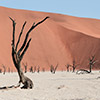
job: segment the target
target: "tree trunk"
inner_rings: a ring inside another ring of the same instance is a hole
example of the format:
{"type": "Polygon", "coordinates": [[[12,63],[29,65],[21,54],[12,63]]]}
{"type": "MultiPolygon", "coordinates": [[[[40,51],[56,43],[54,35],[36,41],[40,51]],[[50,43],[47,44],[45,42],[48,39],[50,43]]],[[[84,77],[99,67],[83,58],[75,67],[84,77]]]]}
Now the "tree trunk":
{"type": "Polygon", "coordinates": [[[92,65],[90,63],[90,74],[92,70],[92,65]]]}
{"type": "MultiPolygon", "coordinates": [[[[18,72],[19,78],[21,80],[19,81],[19,86],[21,82],[23,84],[23,87],[21,87],[23,89],[24,88],[24,89],[28,89],[29,87],[31,89],[33,88],[33,82],[31,81],[32,80],[25,76],[21,68],[21,64],[20,63],[22,62],[20,60],[18,61],[17,59],[19,58],[15,58],[18,57],[16,54],[16,53],[14,53],[14,51],[12,50],[12,58],[13,58],[13,61],[16,68],[18,72]],[[16,63],[17,62],[17,63],[16,63]]],[[[13,48],[12,48],[13,49],[13,48]]]]}
{"type": "Polygon", "coordinates": [[[75,67],[73,67],[73,72],[75,72],[75,67]]]}

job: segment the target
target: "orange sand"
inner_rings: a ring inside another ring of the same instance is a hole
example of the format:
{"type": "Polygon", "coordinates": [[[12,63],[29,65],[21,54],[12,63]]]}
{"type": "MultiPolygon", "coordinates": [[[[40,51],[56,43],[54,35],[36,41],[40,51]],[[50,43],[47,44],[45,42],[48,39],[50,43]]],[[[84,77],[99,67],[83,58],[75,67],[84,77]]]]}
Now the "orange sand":
{"type": "Polygon", "coordinates": [[[28,69],[31,66],[40,66],[40,69],[44,68],[49,71],[49,67],[52,63],[52,65],[56,66],[57,62],[59,65],[58,70],[66,70],[65,65],[68,64],[72,64],[73,59],[75,59],[77,64],[79,64],[78,68],[87,68],[89,67],[88,62],[88,60],[91,55],[95,55],[95,56],[98,61],[94,68],[99,69],[100,53],[100,20],[96,19],[82,18],[59,14],[49,13],[31,11],[23,10],[19,10],[2,7],[0,7],[0,69],[3,63],[7,68],[9,67],[15,70],[15,68],[12,61],[11,52],[12,31],[12,23],[10,19],[9,20],[9,16],[16,20],[16,42],[24,21],[27,21],[23,35],[20,42],[21,42],[19,48],[23,42],[25,34],[31,26],[33,22],[37,22],[40,21],[47,16],[50,16],[50,18],[36,28],[31,32],[30,36],[32,40],[29,47],[27,52],[26,53],[22,62],[26,63],[27,61],[28,65],[28,69]]]}

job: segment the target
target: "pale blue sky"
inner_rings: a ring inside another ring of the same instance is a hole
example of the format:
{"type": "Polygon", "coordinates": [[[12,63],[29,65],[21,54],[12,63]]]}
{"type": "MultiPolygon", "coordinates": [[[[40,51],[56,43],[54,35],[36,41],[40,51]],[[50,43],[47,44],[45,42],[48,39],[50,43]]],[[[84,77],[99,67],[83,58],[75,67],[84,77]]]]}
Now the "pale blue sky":
{"type": "Polygon", "coordinates": [[[9,7],[9,8],[24,9],[36,11],[50,12],[63,14],[75,16],[82,17],[96,18],[100,19],[100,0],[0,0],[0,6],[9,7]]]}

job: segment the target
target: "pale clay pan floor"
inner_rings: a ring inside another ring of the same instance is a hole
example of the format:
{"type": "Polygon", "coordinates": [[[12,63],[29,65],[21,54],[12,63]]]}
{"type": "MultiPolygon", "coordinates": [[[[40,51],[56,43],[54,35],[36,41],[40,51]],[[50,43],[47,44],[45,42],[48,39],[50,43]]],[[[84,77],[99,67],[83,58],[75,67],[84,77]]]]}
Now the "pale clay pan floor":
{"type": "MultiPolygon", "coordinates": [[[[49,72],[40,72],[39,74],[37,73],[29,73],[29,72],[25,74],[27,76],[32,79],[32,80],[34,84],[34,88],[32,90],[26,89],[19,89],[21,88],[6,90],[0,90],[0,100],[100,100],[100,78],[97,79],[100,75],[99,71],[96,71],[91,74],[85,74],[77,75],[76,73],[68,72],[70,73],[63,71],[65,72],[56,72],[56,74],[53,74],[49,72]]],[[[18,83],[19,79],[17,73],[6,73],[5,75],[1,74],[0,75],[0,87],[5,86],[16,85],[18,83]]]]}

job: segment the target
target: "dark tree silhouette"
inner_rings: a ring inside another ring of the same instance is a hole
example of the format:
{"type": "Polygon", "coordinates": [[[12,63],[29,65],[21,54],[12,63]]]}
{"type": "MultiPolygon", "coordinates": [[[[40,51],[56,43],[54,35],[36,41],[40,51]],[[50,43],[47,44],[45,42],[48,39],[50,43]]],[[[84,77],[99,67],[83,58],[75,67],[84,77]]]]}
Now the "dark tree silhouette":
{"type": "Polygon", "coordinates": [[[38,66],[37,69],[37,73],[41,72],[40,71],[40,66],[38,66]]]}
{"type": "Polygon", "coordinates": [[[33,67],[31,66],[30,68],[30,72],[34,73],[33,72],[33,67]]]}
{"type": "Polygon", "coordinates": [[[50,67],[50,72],[54,74],[55,74],[56,71],[58,67],[58,63],[55,68],[52,64],[50,67]]]}
{"type": "Polygon", "coordinates": [[[25,69],[25,73],[27,73],[27,61],[25,65],[23,62],[23,65],[25,69]]]}
{"type": "Polygon", "coordinates": [[[73,72],[75,72],[76,66],[77,68],[79,64],[78,63],[77,65],[75,60],[73,60],[73,64],[68,66],[71,66],[73,68],[73,72]]]}
{"type": "Polygon", "coordinates": [[[2,69],[0,69],[0,73],[2,73],[2,69]]]}
{"type": "Polygon", "coordinates": [[[89,72],[91,73],[92,72],[92,68],[96,62],[95,57],[96,56],[91,56],[89,59],[89,72]]]}
{"type": "Polygon", "coordinates": [[[66,65],[65,66],[67,70],[68,73],[69,71],[69,67],[72,66],[68,64],[66,65]]]}
{"type": "Polygon", "coordinates": [[[34,66],[34,70],[33,73],[37,72],[36,71],[36,66],[34,66]]]}
{"type": "Polygon", "coordinates": [[[36,24],[34,22],[33,24],[26,34],[26,36],[24,42],[20,48],[21,49],[17,50],[19,42],[20,42],[20,39],[23,32],[24,28],[26,24],[26,20],[23,25],[20,33],[19,36],[16,46],[15,43],[15,27],[16,23],[15,20],[13,20],[10,16],[9,18],[11,19],[13,26],[13,32],[12,47],[12,56],[13,62],[18,72],[19,78],[20,78],[19,85],[19,87],[22,82],[23,86],[20,88],[28,89],[26,88],[32,89],[33,88],[33,84],[32,80],[25,76],[21,68],[21,62],[24,56],[24,55],[26,52],[28,48],[31,41],[31,38],[28,40],[29,35],[32,30],[40,24],[44,22],[45,20],[49,18],[49,17],[44,18],[44,19],[36,24]]]}
{"type": "Polygon", "coordinates": [[[86,73],[87,74],[92,72],[92,68],[97,61],[95,60],[95,56],[91,56],[89,59],[89,71],[85,69],[81,69],[77,71],[77,74],[85,74],[86,73]]]}
{"type": "Polygon", "coordinates": [[[6,70],[6,68],[2,63],[3,71],[4,69],[3,73],[5,76],[6,70]]]}

